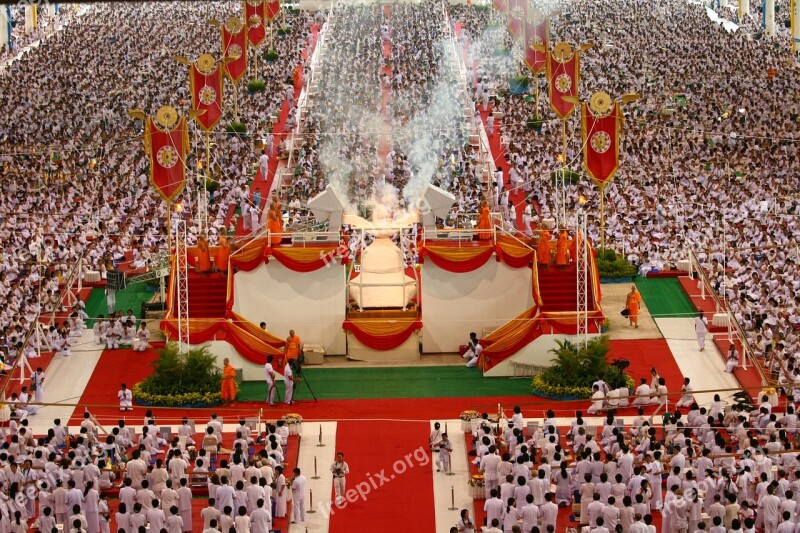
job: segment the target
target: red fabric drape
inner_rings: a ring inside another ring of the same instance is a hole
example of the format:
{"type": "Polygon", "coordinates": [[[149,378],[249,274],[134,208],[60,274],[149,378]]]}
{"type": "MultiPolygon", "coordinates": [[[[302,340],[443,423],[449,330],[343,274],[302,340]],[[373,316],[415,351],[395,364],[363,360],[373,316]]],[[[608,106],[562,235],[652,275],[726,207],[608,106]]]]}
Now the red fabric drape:
{"type": "Polygon", "coordinates": [[[241,249],[237,250],[230,260],[231,267],[244,271],[250,271],[256,268],[266,261],[265,249],[266,243],[266,239],[257,239],[247,244],[241,249]]]}
{"type": "Polygon", "coordinates": [[[326,246],[328,247],[288,248],[267,248],[264,255],[269,254],[286,267],[296,272],[311,272],[330,265],[338,266],[334,259],[337,255],[338,247],[326,246]]]}
{"type": "Polygon", "coordinates": [[[422,328],[422,322],[419,320],[407,321],[398,321],[390,323],[379,321],[348,320],[343,323],[343,329],[353,334],[357,340],[369,348],[382,351],[390,350],[398,347],[404,343],[411,335],[414,331],[422,328]]]}
{"type": "Polygon", "coordinates": [[[497,240],[497,252],[499,260],[512,268],[524,268],[529,267],[534,255],[534,251],[529,247],[524,246],[516,240],[503,236],[499,236],[497,240]]]}
{"type": "Polygon", "coordinates": [[[423,246],[421,253],[421,259],[430,258],[433,263],[440,268],[449,272],[461,273],[470,272],[479,268],[485,264],[491,257],[495,250],[494,246],[474,246],[460,248],[456,247],[438,246],[423,246]]]}
{"type": "Polygon", "coordinates": [[[531,342],[542,333],[540,325],[538,308],[534,306],[499,328],[483,339],[481,343],[484,347],[479,364],[482,369],[487,370],[499,362],[512,355],[531,342]]]}
{"type": "MultiPolygon", "coordinates": [[[[251,333],[240,324],[224,319],[190,319],[189,341],[193,344],[200,344],[214,340],[224,340],[230,343],[244,359],[255,364],[264,365],[269,354],[282,358],[282,351],[269,344],[266,339],[269,334],[261,335],[251,333]]],[[[174,339],[178,338],[178,328],[176,319],[166,319],[161,322],[161,329],[169,338],[174,339]]]]}

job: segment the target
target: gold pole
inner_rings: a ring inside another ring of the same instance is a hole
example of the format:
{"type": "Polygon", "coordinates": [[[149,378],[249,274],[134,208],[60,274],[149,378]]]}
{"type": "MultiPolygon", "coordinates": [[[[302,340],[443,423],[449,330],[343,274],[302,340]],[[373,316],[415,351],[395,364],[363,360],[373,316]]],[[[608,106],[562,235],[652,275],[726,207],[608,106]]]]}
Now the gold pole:
{"type": "Polygon", "coordinates": [[[258,80],[258,50],[257,46],[253,46],[254,54],[253,52],[254,72],[254,79],[258,80]]]}
{"type": "Polygon", "coordinates": [[[207,180],[210,180],[211,176],[210,149],[210,131],[207,130],[205,133],[205,137],[206,159],[206,172],[207,180]]]}
{"type": "Polygon", "coordinates": [[[172,247],[171,222],[172,202],[168,200],[167,203],[167,228],[166,228],[168,239],[168,248],[169,254],[173,254],[172,247]]]}
{"type": "Polygon", "coordinates": [[[605,184],[603,184],[599,187],[600,189],[600,246],[601,250],[605,251],[605,207],[604,194],[605,184]]]}
{"type": "Polygon", "coordinates": [[[234,93],[234,118],[235,122],[239,122],[238,109],[238,83],[231,79],[233,85],[234,93]]]}
{"type": "Polygon", "coordinates": [[[533,72],[534,76],[535,92],[535,111],[533,115],[538,116],[539,95],[538,74],[539,73],[533,72]]]}
{"type": "Polygon", "coordinates": [[[567,120],[565,117],[562,121],[562,132],[563,148],[562,152],[563,158],[563,165],[565,169],[567,166],[567,120]]]}
{"type": "Polygon", "coordinates": [[[269,50],[272,51],[273,49],[273,38],[274,40],[273,33],[273,21],[271,18],[270,23],[270,45],[269,50]]]}

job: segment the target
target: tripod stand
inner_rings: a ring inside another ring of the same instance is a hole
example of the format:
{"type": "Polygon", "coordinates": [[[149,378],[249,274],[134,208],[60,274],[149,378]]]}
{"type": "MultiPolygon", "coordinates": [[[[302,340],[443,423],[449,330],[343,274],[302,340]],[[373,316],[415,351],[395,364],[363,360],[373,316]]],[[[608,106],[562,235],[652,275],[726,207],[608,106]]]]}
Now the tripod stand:
{"type": "MultiPolygon", "coordinates": [[[[301,353],[298,358],[293,361],[292,366],[292,370],[294,375],[299,378],[301,382],[305,383],[315,402],[319,401],[318,400],[306,377],[303,372],[302,367],[304,360],[304,355],[301,353]]],[[[292,401],[300,402],[296,400],[292,401]]]]}

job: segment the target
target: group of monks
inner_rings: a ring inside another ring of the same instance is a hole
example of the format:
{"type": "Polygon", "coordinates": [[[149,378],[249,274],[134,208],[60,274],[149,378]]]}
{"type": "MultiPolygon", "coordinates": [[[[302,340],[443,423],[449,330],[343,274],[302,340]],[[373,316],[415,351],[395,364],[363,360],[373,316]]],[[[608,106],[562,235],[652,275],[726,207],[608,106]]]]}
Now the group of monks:
{"type": "MultiPolygon", "coordinates": [[[[207,236],[199,236],[197,243],[197,256],[196,271],[201,273],[212,272],[211,254],[207,236]]],[[[229,238],[224,235],[219,235],[219,243],[215,257],[215,269],[222,272],[227,272],[228,266],[228,261],[231,251],[229,238]]]]}
{"type": "Polygon", "coordinates": [[[576,260],[578,256],[578,251],[581,244],[581,237],[579,234],[572,240],[571,247],[568,238],[568,234],[566,230],[561,230],[556,243],[555,257],[553,257],[550,243],[552,238],[551,232],[544,228],[540,230],[536,256],[540,268],[546,268],[553,263],[564,270],[570,262],[576,260]]]}

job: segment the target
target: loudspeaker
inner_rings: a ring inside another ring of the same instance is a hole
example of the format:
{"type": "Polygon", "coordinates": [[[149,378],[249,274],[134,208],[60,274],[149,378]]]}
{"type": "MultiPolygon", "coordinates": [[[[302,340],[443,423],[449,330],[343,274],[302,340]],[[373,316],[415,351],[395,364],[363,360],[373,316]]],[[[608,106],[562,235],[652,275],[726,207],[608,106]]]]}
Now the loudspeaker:
{"type": "Polygon", "coordinates": [[[108,290],[124,290],[126,287],[126,276],[124,272],[117,270],[112,270],[107,272],[107,286],[106,286],[108,290]]]}

